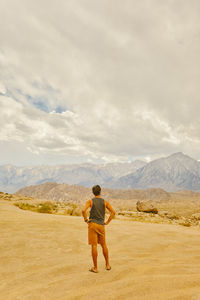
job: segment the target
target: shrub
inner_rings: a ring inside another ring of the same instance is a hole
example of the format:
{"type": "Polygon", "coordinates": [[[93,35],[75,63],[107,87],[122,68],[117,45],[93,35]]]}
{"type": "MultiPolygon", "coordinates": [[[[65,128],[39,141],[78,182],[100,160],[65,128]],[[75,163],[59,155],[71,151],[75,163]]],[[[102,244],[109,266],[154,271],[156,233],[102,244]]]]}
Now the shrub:
{"type": "Polygon", "coordinates": [[[29,205],[31,204],[20,202],[22,203],[15,203],[13,204],[21,209],[26,210],[28,210],[35,211],[36,209],[37,208],[33,205],[29,205]]]}
{"type": "Polygon", "coordinates": [[[40,203],[37,208],[37,211],[40,213],[49,213],[49,214],[53,213],[57,211],[57,205],[52,203],[53,202],[47,201],[43,203],[40,203]]]}
{"type": "Polygon", "coordinates": [[[68,207],[69,208],[65,209],[64,214],[67,215],[72,215],[73,209],[74,208],[68,207]]]}
{"type": "Polygon", "coordinates": [[[46,204],[41,204],[41,206],[40,204],[38,208],[37,206],[37,211],[40,213],[52,213],[52,209],[51,206],[50,206],[46,204]]]}
{"type": "Polygon", "coordinates": [[[82,215],[82,211],[81,208],[77,207],[78,208],[73,209],[72,214],[72,216],[81,216],[82,215]]]}
{"type": "Polygon", "coordinates": [[[38,205],[33,205],[26,203],[20,202],[22,203],[14,203],[14,205],[19,207],[21,209],[25,210],[29,210],[41,213],[52,213],[57,211],[57,205],[52,203],[48,201],[47,201],[43,203],[39,203],[38,205]]]}

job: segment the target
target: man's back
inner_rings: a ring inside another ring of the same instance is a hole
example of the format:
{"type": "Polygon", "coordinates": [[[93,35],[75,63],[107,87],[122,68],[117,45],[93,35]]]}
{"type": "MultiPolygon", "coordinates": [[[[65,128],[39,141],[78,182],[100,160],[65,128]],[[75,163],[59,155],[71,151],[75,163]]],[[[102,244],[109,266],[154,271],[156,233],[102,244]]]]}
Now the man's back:
{"type": "Polygon", "coordinates": [[[105,215],[105,200],[102,198],[98,197],[94,197],[92,200],[92,207],[90,213],[90,218],[89,216],[90,221],[98,224],[104,225],[105,215]]]}

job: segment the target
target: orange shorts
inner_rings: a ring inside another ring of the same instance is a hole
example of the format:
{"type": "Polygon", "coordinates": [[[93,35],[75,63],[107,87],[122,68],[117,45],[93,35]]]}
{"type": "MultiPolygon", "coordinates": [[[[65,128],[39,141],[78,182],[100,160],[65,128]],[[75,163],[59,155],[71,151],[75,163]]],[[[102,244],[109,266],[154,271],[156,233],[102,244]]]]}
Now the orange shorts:
{"type": "Polygon", "coordinates": [[[91,221],[88,225],[88,244],[95,245],[97,245],[97,243],[102,244],[106,243],[105,242],[105,230],[104,225],[99,224],[92,222],[91,221]]]}

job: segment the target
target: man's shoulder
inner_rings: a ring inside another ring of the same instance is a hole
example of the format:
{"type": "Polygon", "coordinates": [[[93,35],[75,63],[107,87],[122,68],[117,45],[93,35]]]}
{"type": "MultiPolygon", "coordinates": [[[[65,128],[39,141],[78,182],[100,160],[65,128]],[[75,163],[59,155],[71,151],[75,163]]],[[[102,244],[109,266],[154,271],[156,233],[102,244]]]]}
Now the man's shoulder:
{"type": "Polygon", "coordinates": [[[91,207],[92,203],[92,199],[90,199],[86,201],[86,204],[89,204],[91,207]]]}
{"type": "Polygon", "coordinates": [[[110,209],[111,205],[110,202],[108,200],[103,200],[105,201],[105,205],[108,209],[108,206],[110,209]]]}

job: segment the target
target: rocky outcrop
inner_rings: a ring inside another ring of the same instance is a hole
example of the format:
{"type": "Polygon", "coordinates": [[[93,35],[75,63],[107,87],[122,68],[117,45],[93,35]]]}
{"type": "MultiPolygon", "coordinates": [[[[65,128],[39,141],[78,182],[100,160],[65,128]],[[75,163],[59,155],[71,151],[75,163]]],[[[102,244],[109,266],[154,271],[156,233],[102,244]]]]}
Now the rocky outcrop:
{"type": "Polygon", "coordinates": [[[138,201],[136,204],[136,207],[139,212],[152,213],[156,214],[158,213],[158,209],[155,206],[151,201],[145,201],[147,202],[142,201],[138,201]]]}

